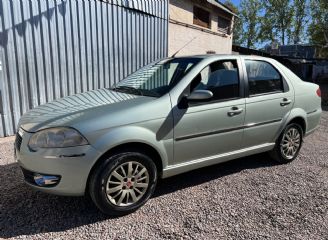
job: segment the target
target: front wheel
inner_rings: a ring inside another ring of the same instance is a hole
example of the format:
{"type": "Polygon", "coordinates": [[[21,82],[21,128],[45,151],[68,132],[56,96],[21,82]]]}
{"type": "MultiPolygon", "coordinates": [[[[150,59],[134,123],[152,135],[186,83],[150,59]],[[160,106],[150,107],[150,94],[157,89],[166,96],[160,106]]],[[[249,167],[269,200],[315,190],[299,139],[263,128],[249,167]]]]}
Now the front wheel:
{"type": "Polygon", "coordinates": [[[96,206],[103,212],[110,215],[124,215],[133,212],[146,203],[146,202],[154,192],[157,180],[157,171],[156,166],[150,158],[142,153],[134,152],[123,152],[114,155],[108,158],[95,170],[91,176],[89,184],[89,192],[92,199],[96,206]]]}
{"type": "Polygon", "coordinates": [[[303,135],[303,131],[300,125],[296,124],[297,123],[293,123],[288,125],[279,137],[276,143],[275,147],[270,153],[271,157],[276,161],[280,163],[288,163],[292,161],[297,157],[302,146],[303,135]]]}

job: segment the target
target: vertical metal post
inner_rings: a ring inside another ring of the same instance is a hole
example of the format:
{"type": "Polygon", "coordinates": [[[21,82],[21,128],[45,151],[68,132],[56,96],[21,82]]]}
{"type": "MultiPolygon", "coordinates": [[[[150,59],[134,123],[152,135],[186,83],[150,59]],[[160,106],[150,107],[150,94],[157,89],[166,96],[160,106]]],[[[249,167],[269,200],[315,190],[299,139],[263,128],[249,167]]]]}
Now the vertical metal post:
{"type": "Polygon", "coordinates": [[[0,137],[4,137],[4,129],[3,124],[4,126],[3,119],[3,99],[2,101],[3,95],[2,97],[3,91],[3,85],[4,81],[3,74],[2,60],[1,58],[2,54],[2,50],[0,47],[0,137]]]}

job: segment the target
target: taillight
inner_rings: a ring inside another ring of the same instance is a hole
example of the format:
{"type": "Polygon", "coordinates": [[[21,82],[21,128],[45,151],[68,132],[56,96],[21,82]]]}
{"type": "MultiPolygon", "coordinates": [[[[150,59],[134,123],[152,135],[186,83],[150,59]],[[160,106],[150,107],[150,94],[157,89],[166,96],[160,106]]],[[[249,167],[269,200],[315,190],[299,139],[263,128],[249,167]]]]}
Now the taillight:
{"type": "Polygon", "coordinates": [[[319,87],[316,92],[317,96],[320,97],[321,97],[321,91],[319,87]]]}

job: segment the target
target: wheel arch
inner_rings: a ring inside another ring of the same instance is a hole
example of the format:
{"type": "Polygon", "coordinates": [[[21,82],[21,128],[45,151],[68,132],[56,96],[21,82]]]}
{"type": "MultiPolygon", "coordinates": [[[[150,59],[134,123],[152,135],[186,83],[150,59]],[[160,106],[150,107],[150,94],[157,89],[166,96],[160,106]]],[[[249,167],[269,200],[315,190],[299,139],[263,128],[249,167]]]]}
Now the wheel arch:
{"type": "Polygon", "coordinates": [[[303,109],[299,108],[293,108],[284,118],[283,123],[277,132],[275,136],[273,141],[276,142],[279,137],[287,126],[288,125],[291,123],[295,123],[299,124],[302,127],[303,133],[304,136],[306,134],[307,124],[307,115],[305,111],[303,109]]]}
{"type": "Polygon", "coordinates": [[[128,142],[120,144],[119,144],[109,149],[103,154],[100,156],[93,166],[90,172],[98,166],[106,159],[110,156],[115,155],[113,154],[119,153],[125,151],[134,151],[142,153],[146,155],[151,158],[154,162],[157,168],[158,173],[162,174],[163,168],[163,161],[161,156],[157,149],[156,149],[152,146],[146,143],[142,142],[128,142]]]}
{"type": "Polygon", "coordinates": [[[291,123],[295,123],[299,124],[302,128],[304,134],[306,133],[307,127],[307,114],[303,109],[299,108],[294,108],[290,113],[287,120],[285,125],[284,128],[289,124],[291,123]]]}
{"type": "Polygon", "coordinates": [[[88,193],[90,179],[95,170],[109,157],[117,153],[119,153],[123,151],[134,151],[142,153],[146,155],[152,159],[156,166],[159,179],[162,176],[164,167],[164,163],[161,155],[157,149],[149,144],[142,142],[135,141],[131,142],[127,142],[119,144],[109,149],[98,158],[93,165],[89,173],[87,180],[86,188],[85,193],[88,193]]]}
{"type": "Polygon", "coordinates": [[[173,149],[172,145],[164,140],[160,140],[156,138],[156,133],[142,126],[122,126],[120,127],[114,128],[107,131],[103,134],[99,136],[94,137],[95,141],[91,144],[101,153],[94,161],[88,175],[86,191],[87,193],[90,177],[94,172],[103,162],[105,160],[111,155],[115,154],[115,153],[127,150],[132,150],[143,153],[151,158],[154,162],[157,168],[158,174],[160,178],[162,175],[163,169],[165,169],[168,164],[169,159],[173,156],[173,149]]]}
{"type": "Polygon", "coordinates": [[[306,132],[306,122],[304,118],[300,116],[299,116],[297,117],[296,117],[290,120],[287,125],[292,124],[290,123],[295,123],[301,126],[303,133],[304,136],[306,132]]]}

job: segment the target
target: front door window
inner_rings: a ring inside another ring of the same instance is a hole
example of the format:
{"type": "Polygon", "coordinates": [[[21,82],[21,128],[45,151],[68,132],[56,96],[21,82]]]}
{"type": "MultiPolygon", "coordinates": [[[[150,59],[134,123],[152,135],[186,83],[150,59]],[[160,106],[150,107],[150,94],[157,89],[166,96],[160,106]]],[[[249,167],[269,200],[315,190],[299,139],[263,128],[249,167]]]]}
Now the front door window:
{"type": "Polygon", "coordinates": [[[212,92],[213,96],[210,102],[215,102],[236,99],[240,97],[240,93],[239,74],[236,60],[227,60],[215,62],[204,68],[197,76],[193,81],[191,87],[191,91],[196,90],[208,90],[212,92]]]}

